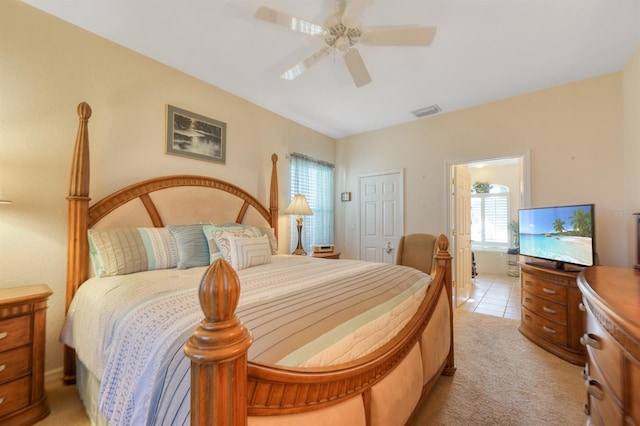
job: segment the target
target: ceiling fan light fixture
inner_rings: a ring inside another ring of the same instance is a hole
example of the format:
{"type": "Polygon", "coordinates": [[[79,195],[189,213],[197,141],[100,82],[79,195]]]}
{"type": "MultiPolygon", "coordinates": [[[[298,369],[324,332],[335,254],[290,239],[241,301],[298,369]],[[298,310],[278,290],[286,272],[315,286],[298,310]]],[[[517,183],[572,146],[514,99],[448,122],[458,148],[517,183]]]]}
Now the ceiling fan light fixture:
{"type": "Polygon", "coordinates": [[[415,117],[420,118],[431,115],[436,114],[442,111],[440,107],[436,104],[430,106],[419,109],[410,112],[415,116],[415,117]]]}
{"type": "Polygon", "coordinates": [[[323,39],[325,46],[313,54],[305,58],[281,74],[281,78],[288,80],[293,80],[329,54],[330,50],[343,53],[345,62],[353,81],[357,87],[361,87],[372,82],[371,77],[363,60],[356,48],[358,44],[374,46],[428,46],[435,36],[436,29],[432,27],[389,27],[367,30],[360,27],[360,17],[365,9],[369,6],[372,0],[337,0],[334,6],[334,11],[322,25],[282,12],[277,11],[264,6],[259,7],[254,15],[257,19],[284,27],[299,33],[318,37],[323,39]]]}

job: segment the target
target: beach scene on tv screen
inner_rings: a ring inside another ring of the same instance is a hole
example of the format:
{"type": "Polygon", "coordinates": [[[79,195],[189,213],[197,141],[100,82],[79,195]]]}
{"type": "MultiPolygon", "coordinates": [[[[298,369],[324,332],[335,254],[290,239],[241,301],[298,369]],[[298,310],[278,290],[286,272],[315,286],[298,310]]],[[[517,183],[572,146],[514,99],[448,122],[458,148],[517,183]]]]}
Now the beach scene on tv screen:
{"type": "Polygon", "coordinates": [[[593,262],[592,244],[593,230],[591,206],[587,205],[526,210],[520,211],[520,251],[522,255],[542,258],[581,265],[591,266],[593,262]]]}

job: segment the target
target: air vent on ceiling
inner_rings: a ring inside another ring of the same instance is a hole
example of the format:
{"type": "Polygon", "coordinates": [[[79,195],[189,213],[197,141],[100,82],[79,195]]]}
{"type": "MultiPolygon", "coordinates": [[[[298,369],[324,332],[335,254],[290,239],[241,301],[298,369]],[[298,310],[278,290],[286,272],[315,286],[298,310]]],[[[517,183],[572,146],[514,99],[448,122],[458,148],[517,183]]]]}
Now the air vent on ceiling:
{"type": "Polygon", "coordinates": [[[436,106],[435,104],[430,106],[416,110],[412,111],[411,113],[415,115],[417,118],[421,118],[426,116],[435,114],[441,111],[441,109],[437,104],[436,106]]]}

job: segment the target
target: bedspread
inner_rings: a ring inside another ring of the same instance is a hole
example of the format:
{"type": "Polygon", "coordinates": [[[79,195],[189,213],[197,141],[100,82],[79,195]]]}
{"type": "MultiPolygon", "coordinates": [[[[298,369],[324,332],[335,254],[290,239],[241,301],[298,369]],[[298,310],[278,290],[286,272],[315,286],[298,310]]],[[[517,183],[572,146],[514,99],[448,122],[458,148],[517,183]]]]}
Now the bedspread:
{"type": "MultiPolygon", "coordinates": [[[[241,294],[237,315],[255,337],[248,358],[254,362],[295,367],[323,366],[346,362],[372,352],[392,338],[416,312],[431,281],[430,277],[411,268],[350,260],[331,261],[296,256],[274,255],[273,263],[239,271],[241,294]]],[[[197,295],[197,288],[205,268],[153,271],[122,276],[92,279],[81,286],[72,304],[62,335],[63,342],[76,349],[78,357],[101,382],[99,407],[114,425],[174,423],[188,411],[189,370],[190,360],[182,353],[182,347],[203,317],[197,295]]]]}

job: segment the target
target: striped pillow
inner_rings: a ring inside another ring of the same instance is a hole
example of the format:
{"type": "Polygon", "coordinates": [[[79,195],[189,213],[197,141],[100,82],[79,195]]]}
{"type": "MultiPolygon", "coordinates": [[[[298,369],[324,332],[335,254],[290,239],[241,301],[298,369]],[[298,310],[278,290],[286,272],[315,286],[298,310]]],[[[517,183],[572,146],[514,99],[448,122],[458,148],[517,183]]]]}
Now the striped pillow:
{"type": "Polygon", "coordinates": [[[187,225],[168,225],[167,228],[171,233],[175,239],[178,250],[178,269],[184,269],[201,266],[209,266],[209,250],[206,239],[203,232],[203,224],[189,224],[187,225]]]}
{"type": "Polygon", "coordinates": [[[259,237],[237,237],[229,233],[225,233],[224,237],[228,239],[229,243],[229,250],[226,259],[236,271],[263,264],[271,263],[271,250],[269,240],[266,235],[259,237]]]}
{"type": "Polygon", "coordinates": [[[93,229],[88,231],[91,262],[96,276],[102,276],[121,275],[150,270],[173,268],[177,267],[178,255],[177,246],[174,238],[166,228],[113,228],[109,229],[93,229]]]}

